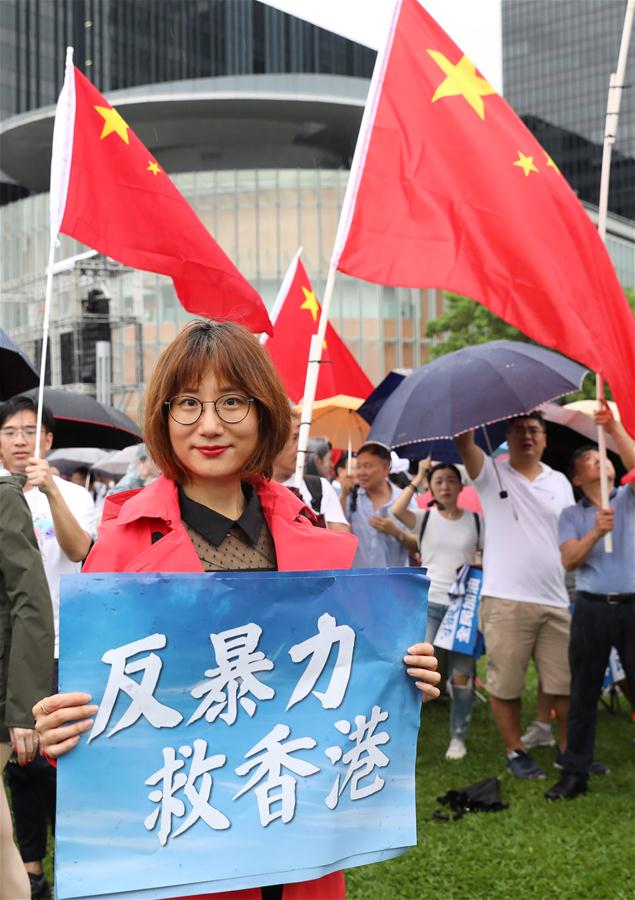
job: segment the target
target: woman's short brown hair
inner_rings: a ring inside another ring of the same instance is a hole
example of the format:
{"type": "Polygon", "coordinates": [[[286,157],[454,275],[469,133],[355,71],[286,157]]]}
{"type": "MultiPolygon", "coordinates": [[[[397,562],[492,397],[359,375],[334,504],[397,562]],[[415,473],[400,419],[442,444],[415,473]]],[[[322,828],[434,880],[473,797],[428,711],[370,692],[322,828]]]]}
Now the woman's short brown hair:
{"type": "Polygon", "coordinates": [[[205,373],[210,367],[217,379],[255,399],[258,419],[258,442],[254,453],[244,466],[244,477],[271,477],[274,459],[286,443],[290,430],[290,413],[289,402],[270,358],[255,336],[237,323],[195,320],[188,323],[174,340],[160,355],[147,386],[144,403],[144,440],[153,460],[164,475],[179,483],[188,482],[188,473],[175,458],[169,438],[167,402],[186,387],[198,386],[205,373]]]}

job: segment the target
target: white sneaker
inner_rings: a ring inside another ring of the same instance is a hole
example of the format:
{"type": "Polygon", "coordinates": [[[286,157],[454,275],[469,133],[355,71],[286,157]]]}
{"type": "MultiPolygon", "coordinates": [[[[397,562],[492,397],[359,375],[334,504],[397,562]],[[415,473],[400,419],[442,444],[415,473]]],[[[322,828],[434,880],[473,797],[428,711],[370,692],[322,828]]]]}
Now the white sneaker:
{"type": "Polygon", "coordinates": [[[452,738],[445,755],[446,760],[459,760],[465,757],[466,753],[466,747],[464,742],[457,738],[452,738]]]}
{"type": "Polygon", "coordinates": [[[525,748],[530,749],[543,746],[549,747],[553,747],[556,743],[551,730],[551,726],[547,727],[535,720],[528,728],[524,735],[521,736],[521,742],[525,748]]]}

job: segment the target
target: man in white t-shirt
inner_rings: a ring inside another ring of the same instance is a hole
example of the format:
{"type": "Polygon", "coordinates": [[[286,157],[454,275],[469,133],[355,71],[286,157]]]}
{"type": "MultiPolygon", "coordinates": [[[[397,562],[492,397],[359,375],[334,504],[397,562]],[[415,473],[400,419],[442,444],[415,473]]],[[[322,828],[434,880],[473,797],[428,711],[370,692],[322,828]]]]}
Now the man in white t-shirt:
{"type": "MultiPolygon", "coordinates": [[[[59,654],[59,591],[61,574],[78,573],[92,545],[95,522],[95,511],[92,497],[85,488],[52,475],[46,458],[36,458],[36,408],[28,397],[19,397],[5,402],[0,409],[0,452],[5,466],[12,474],[26,476],[24,494],[32,515],[35,533],[41,552],[52,601],[55,631],[55,659],[59,654]]],[[[32,764],[20,767],[11,764],[7,770],[12,796],[18,842],[23,860],[30,877],[33,897],[42,897],[48,895],[48,886],[43,874],[42,860],[45,855],[49,818],[54,824],[55,794],[55,769],[39,756],[32,764]]],[[[41,456],[52,447],[54,421],[49,411],[44,409],[40,439],[41,456]]]]}
{"type": "Polygon", "coordinates": [[[566,727],[570,688],[568,653],[570,619],[567,594],[558,544],[558,522],[561,511],[574,502],[572,489],[566,477],[540,462],[546,443],[546,429],[539,412],[508,420],[509,461],[495,463],[475,445],[473,432],[458,436],[455,440],[468,474],[478,491],[486,522],[480,623],[485,639],[487,658],[487,677],[493,715],[506,747],[509,770],[519,778],[544,779],[546,775],[521,744],[521,701],[528,662],[533,655],[544,692],[549,695],[557,714],[560,747],[566,747],[566,727]]]}
{"type": "MultiPolygon", "coordinates": [[[[318,515],[322,515],[327,528],[337,531],[350,532],[350,528],[337,495],[328,480],[324,478],[313,476],[314,482],[312,492],[304,479],[299,487],[300,496],[307,506],[318,515]],[[316,503],[313,502],[313,495],[316,495],[316,503]]],[[[300,421],[298,414],[292,413],[291,434],[285,446],[275,459],[274,464],[273,479],[290,488],[295,488],[295,472],[298,444],[300,421]]]]}

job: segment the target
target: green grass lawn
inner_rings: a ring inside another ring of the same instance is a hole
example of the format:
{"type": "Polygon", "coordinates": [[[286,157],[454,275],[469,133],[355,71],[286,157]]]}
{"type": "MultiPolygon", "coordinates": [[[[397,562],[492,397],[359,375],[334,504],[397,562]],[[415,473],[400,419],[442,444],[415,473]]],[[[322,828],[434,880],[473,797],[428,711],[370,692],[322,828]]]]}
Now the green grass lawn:
{"type": "MultiPolygon", "coordinates": [[[[416,782],[418,845],[396,860],[347,871],[348,900],[410,900],[433,897],[448,900],[535,898],[618,900],[635,897],[635,729],[624,699],[616,715],[600,707],[595,757],[611,768],[611,775],[591,778],[590,793],[573,801],[547,802],[542,795],[558,778],[551,749],[541,748],[533,753],[548,775],[547,782],[522,782],[507,774],[501,744],[488,706],[477,701],[466,758],[459,762],[446,762],[444,756],[448,741],[449,702],[426,703],[422,714],[416,782]],[[469,814],[457,821],[444,822],[432,819],[437,797],[486,777],[501,777],[501,796],[510,807],[502,812],[469,814]]],[[[523,723],[531,721],[535,707],[533,681],[524,703],[523,723]]]]}
{"type": "MultiPolygon", "coordinates": [[[[535,756],[549,774],[547,782],[521,782],[507,774],[501,745],[488,706],[477,701],[466,759],[451,763],[443,760],[448,741],[449,702],[426,703],[422,715],[416,783],[417,799],[418,845],[396,860],[347,871],[348,900],[426,900],[431,897],[446,900],[553,898],[560,900],[631,900],[635,895],[635,732],[624,699],[616,715],[600,707],[595,757],[612,768],[609,777],[592,778],[590,794],[572,801],[549,803],[543,799],[544,790],[558,779],[558,771],[552,766],[553,751],[547,748],[535,750],[535,756]],[[504,812],[471,814],[458,821],[443,822],[431,819],[439,795],[489,776],[500,776],[502,800],[510,805],[504,812]]],[[[523,723],[531,721],[535,704],[535,681],[532,676],[524,704],[523,723]]],[[[45,862],[49,881],[52,875],[52,851],[45,862]]]]}

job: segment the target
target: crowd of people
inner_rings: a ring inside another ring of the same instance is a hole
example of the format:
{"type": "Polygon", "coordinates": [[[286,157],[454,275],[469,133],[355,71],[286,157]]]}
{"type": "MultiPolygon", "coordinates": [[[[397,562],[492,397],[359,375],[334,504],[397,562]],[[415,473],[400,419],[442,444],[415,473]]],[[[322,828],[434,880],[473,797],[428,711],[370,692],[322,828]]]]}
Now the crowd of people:
{"type": "MultiPolygon", "coordinates": [[[[519,416],[507,422],[508,459],[498,461],[482,452],[469,432],[455,438],[462,463],[422,460],[408,477],[389,448],[369,441],[351,458],[334,452],[326,437],[310,440],[303,481],[294,483],[299,424],[266,353],[253,335],[236,325],[197,321],[189,323],[160,357],[148,384],[144,412],[144,441],[129,472],[116,486],[79,467],[65,477],[53,473],[45,455],[54,443],[55,422],[45,409],[39,434],[35,406],[25,397],[0,405],[0,460],[6,473],[0,479],[0,637],[4,636],[0,689],[0,767],[5,771],[15,819],[16,848],[4,789],[0,793],[0,894],[18,900],[50,894],[43,869],[49,828],[55,826],[55,760],[76,747],[97,709],[88,693],[57,693],[60,576],[74,572],[302,570],[424,566],[429,580],[427,628],[421,635],[413,622],[412,645],[403,651],[404,671],[427,700],[440,696],[434,641],[449,610],[457,572],[466,566],[483,567],[478,623],[486,648],[486,688],[511,775],[523,780],[548,777],[529,751],[536,746],[556,744],[554,761],[562,775],[546,793],[547,799],[573,798],[587,791],[590,773],[606,771],[594,757],[596,711],[611,647],[617,649],[626,677],[624,691],[635,700],[635,483],[614,487],[615,472],[608,462],[611,493],[608,508],[601,503],[599,454],[591,444],[575,451],[567,476],[542,463],[547,431],[539,412],[519,416]],[[530,662],[535,664],[540,682],[536,719],[522,732],[521,699],[530,662]],[[478,493],[467,504],[466,476],[478,493]],[[572,604],[565,573],[575,573],[572,604]],[[613,552],[606,553],[604,536],[612,535],[613,552]],[[557,740],[552,736],[551,713],[556,718],[557,740]]],[[[474,702],[476,660],[455,651],[447,659],[447,689],[450,699],[450,739],[445,758],[452,761],[465,757],[474,702]]],[[[635,468],[635,444],[605,406],[595,416],[612,437],[627,471],[635,468]]],[[[344,897],[341,872],[305,884],[305,898],[344,897]]],[[[261,889],[266,900],[282,897],[282,885],[261,889]]]]}

